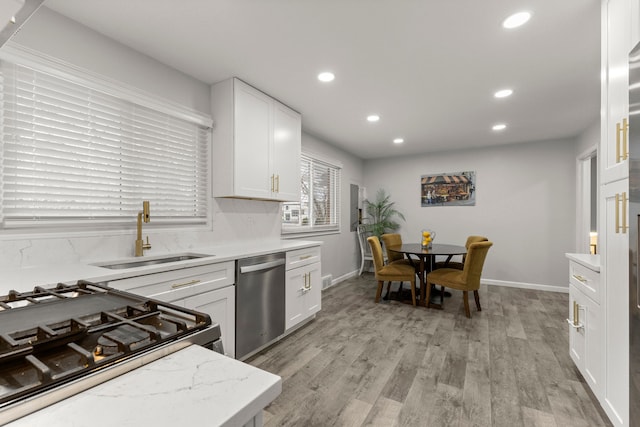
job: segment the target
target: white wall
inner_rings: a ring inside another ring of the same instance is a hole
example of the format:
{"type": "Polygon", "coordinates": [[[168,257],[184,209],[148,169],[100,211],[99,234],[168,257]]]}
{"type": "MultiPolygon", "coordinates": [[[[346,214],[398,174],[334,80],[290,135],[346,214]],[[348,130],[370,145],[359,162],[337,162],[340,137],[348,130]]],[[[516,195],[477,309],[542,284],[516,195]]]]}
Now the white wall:
{"type": "Polygon", "coordinates": [[[341,182],[342,189],[341,194],[341,232],[337,234],[331,234],[316,236],[312,238],[305,237],[304,240],[315,240],[323,242],[322,251],[322,276],[332,274],[334,281],[355,274],[360,261],[360,256],[356,233],[350,231],[349,211],[350,191],[350,184],[363,185],[363,161],[352,155],[311,135],[303,133],[302,138],[302,151],[320,155],[327,159],[332,159],[342,163],[341,182]]]}
{"type": "MultiPolygon", "coordinates": [[[[15,37],[12,42],[108,78],[134,86],[148,93],[210,115],[210,86],[175,70],[95,32],[45,8],[40,8],[15,37]]],[[[153,231],[153,221],[145,226],[144,235],[148,234],[153,247],[146,254],[182,250],[229,241],[246,240],[252,244],[259,240],[280,238],[280,215],[279,203],[245,200],[211,199],[212,213],[211,227],[205,230],[181,231],[153,231]]],[[[85,234],[75,233],[56,234],[4,235],[0,236],[0,268],[12,268],[46,264],[57,264],[67,262],[105,260],[133,255],[136,219],[132,217],[129,229],[118,232],[85,234]]]]}
{"type": "Polygon", "coordinates": [[[378,188],[385,188],[406,218],[400,230],[404,242],[418,242],[421,228],[431,228],[437,232],[436,242],[445,243],[464,244],[467,236],[474,234],[487,236],[494,244],[489,253],[483,273],[483,281],[508,282],[513,285],[556,286],[567,287],[567,261],[563,253],[571,251],[574,245],[575,225],[575,142],[570,140],[529,143],[473,150],[458,151],[393,159],[365,161],[364,177],[369,197],[374,197],[378,188]],[[472,207],[420,206],[420,175],[465,171],[476,171],[476,205],[472,207]]]}
{"type": "MultiPolygon", "coordinates": [[[[310,135],[303,134],[303,149],[343,162],[342,199],[342,229],[340,233],[313,237],[323,242],[323,275],[331,274],[336,279],[353,274],[360,263],[355,233],[349,231],[349,184],[364,185],[371,196],[379,186],[388,189],[408,219],[401,231],[405,240],[414,242],[421,227],[431,227],[438,231],[437,241],[463,243],[468,234],[485,234],[495,242],[487,262],[485,278],[502,281],[564,286],[566,281],[566,263],[563,253],[573,249],[575,202],[572,196],[575,188],[575,144],[571,141],[554,141],[513,146],[445,153],[408,158],[363,161],[310,135]],[[477,174],[477,205],[473,207],[447,207],[421,208],[419,202],[420,174],[474,170],[477,174]]],[[[205,113],[210,114],[209,86],[42,7],[14,38],[14,42],[205,113]]],[[[213,243],[242,240],[249,242],[280,237],[280,203],[243,200],[212,199],[212,225],[210,230],[186,232],[148,231],[153,248],[150,252],[182,250],[213,243]]],[[[96,234],[92,236],[32,236],[0,237],[0,268],[123,257],[133,255],[135,217],[129,230],[119,234],[96,234]]]]}
{"type": "Polygon", "coordinates": [[[123,45],[45,7],[41,7],[23,26],[11,41],[49,55],[77,66],[160,96],[194,110],[210,114],[210,89],[208,85],[123,45]]]}
{"type": "MultiPolygon", "coordinates": [[[[206,114],[210,114],[210,89],[208,85],[160,63],[71,20],[45,8],[40,8],[15,37],[12,42],[106,77],[135,87],[206,114]]],[[[161,252],[186,250],[201,246],[241,240],[258,245],[260,240],[280,239],[280,203],[234,199],[211,199],[212,213],[211,229],[174,232],[153,230],[153,221],[145,226],[144,235],[148,234],[153,247],[145,253],[149,255],[161,252]]],[[[0,236],[0,268],[7,269],[34,265],[103,260],[132,256],[135,237],[135,218],[131,218],[130,229],[122,232],[85,234],[0,236]]],[[[348,223],[349,183],[361,184],[363,166],[361,160],[312,136],[303,134],[303,149],[338,160],[343,163],[342,202],[345,208],[342,214],[343,228],[341,233],[314,237],[311,239],[323,242],[323,275],[332,275],[335,280],[354,273],[358,264],[358,249],[354,233],[349,232],[348,223]]]]}

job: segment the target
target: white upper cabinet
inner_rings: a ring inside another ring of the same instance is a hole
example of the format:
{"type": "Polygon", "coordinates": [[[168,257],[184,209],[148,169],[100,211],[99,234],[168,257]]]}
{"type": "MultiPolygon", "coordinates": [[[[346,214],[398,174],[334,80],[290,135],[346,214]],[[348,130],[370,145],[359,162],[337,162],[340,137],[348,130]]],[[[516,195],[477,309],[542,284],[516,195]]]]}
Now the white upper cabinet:
{"type": "Polygon", "coordinates": [[[299,201],[300,194],[301,115],[272,98],[238,79],[233,78],[212,86],[212,112],[214,119],[212,158],[213,197],[233,197],[283,201],[299,201]]]}
{"type": "Polygon", "coordinates": [[[601,93],[602,103],[601,126],[601,183],[607,183],[626,178],[628,174],[628,56],[632,47],[632,40],[635,36],[631,29],[632,20],[630,10],[633,2],[638,0],[604,0],[602,4],[602,41],[601,45],[602,65],[602,86],[601,93]]]}

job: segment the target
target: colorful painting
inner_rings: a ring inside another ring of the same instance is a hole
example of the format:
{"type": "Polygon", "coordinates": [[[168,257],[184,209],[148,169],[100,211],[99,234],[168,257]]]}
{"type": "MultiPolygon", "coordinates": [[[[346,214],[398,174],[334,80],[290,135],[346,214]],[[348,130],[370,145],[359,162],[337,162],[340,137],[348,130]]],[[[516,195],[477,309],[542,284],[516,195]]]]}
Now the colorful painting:
{"type": "Polygon", "coordinates": [[[466,171],[464,172],[446,173],[430,175],[423,175],[421,178],[421,207],[450,206],[475,206],[476,175],[475,171],[466,171]]]}

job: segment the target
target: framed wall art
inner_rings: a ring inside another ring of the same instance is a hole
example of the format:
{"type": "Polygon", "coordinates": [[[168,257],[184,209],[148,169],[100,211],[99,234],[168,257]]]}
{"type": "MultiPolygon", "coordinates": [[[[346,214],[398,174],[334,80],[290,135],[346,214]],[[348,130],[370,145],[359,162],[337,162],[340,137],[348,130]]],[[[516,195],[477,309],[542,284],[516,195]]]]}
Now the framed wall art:
{"type": "Polygon", "coordinates": [[[476,184],[476,175],[475,171],[465,171],[463,172],[456,172],[426,175],[421,176],[421,207],[448,206],[475,206],[476,184]]]}

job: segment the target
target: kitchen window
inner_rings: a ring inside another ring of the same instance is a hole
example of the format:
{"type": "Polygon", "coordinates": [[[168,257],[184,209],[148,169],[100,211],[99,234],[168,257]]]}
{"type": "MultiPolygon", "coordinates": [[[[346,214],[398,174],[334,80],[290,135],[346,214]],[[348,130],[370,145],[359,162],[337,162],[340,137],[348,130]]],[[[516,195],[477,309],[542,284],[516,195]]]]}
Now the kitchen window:
{"type": "Polygon", "coordinates": [[[317,156],[303,153],[301,157],[301,182],[300,203],[282,203],[282,234],[310,232],[340,231],[340,189],[341,167],[334,162],[321,159],[317,156]]]}
{"type": "Polygon", "coordinates": [[[0,229],[14,229],[49,228],[53,230],[64,224],[78,228],[116,228],[131,224],[145,199],[150,201],[154,225],[207,225],[208,209],[208,163],[209,127],[201,120],[188,118],[169,103],[149,102],[136,103],[135,93],[112,82],[99,81],[88,75],[62,67],[42,66],[2,60],[0,66],[2,141],[0,146],[1,168],[0,229]]]}

